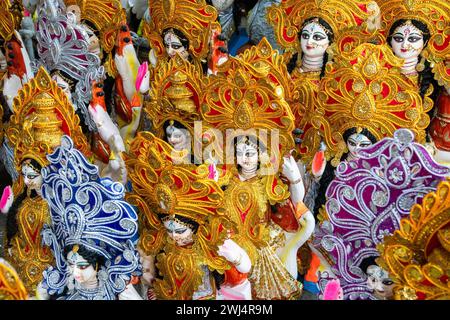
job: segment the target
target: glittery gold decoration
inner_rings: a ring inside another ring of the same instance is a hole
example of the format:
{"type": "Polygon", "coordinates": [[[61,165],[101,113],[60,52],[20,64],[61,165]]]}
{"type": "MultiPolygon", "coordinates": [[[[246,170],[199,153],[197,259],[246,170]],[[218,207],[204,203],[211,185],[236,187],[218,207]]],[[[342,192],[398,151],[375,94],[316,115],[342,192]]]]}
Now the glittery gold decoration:
{"type": "Polygon", "coordinates": [[[314,154],[318,149],[321,141],[320,131],[313,128],[320,127],[320,123],[314,123],[312,122],[315,116],[318,105],[318,96],[320,85],[320,71],[314,72],[299,72],[298,67],[292,74],[293,83],[297,91],[297,103],[290,103],[295,119],[295,127],[300,129],[304,132],[301,137],[303,142],[299,145],[298,150],[301,155],[303,163],[310,163],[314,154]]]}
{"type": "Polygon", "coordinates": [[[165,134],[163,128],[164,123],[169,120],[175,120],[183,124],[190,132],[192,137],[194,134],[194,121],[201,120],[199,109],[199,101],[203,90],[202,73],[192,64],[184,60],[178,55],[164,64],[159,64],[154,71],[154,78],[152,82],[151,93],[151,101],[145,105],[145,109],[153,123],[153,129],[161,139],[165,134]]]}
{"type": "MultiPolygon", "coordinates": [[[[272,49],[267,41],[263,40],[259,45],[230,60],[220,67],[220,72],[218,76],[209,78],[202,103],[202,117],[208,124],[224,133],[229,129],[226,139],[231,139],[246,130],[246,134],[252,134],[249,130],[253,130],[253,134],[257,137],[263,131],[268,132],[267,147],[271,146],[270,135],[277,130],[279,141],[279,149],[280,155],[286,155],[294,146],[292,131],[294,127],[294,117],[286,99],[292,100],[295,95],[295,90],[290,82],[283,59],[276,51],[272,49]]],[[[281,156],[277,160],[282,161],[281,156]]]]}
{"type": "Polygon", "coordinates": [[[19,170],[22,161],[27,158],[34,159],[43,167],[47,164],[46,155],[52,152],[54,147],[59,146],[62,134],[67,134],[73,139],[75,144],[80,151],[87,155],[90,154],[89,147],[85,138],[79,125],[79,119],[63,90],[59,88],[56,82],[52,80],[44,68],[40,68],[38,72],[34,78],[23,86],[19,91],[13,102],[14,114],[11,118],[6,134],[9,140],[14,147],[16,166],[19,170]]]}
{"type": "Polygon", "coordinates": [[[26,290],[22,282],[13,267],[8,263],[4,260],[0,258],[0,300],[26,300],[28,297],[26,290]]]}
{"type": "MultiPolygon", "coordinates": [[[[75,114],[73,108],[64,92],[43,68],[40,68],[35,77],[23,86],[15,98],[13,103],[14,113],[11,118],[6,134],[14,149],[15,154],[16,168],[21,172],[21,166],[24,160],[33,159],[43,167],[48,164],[46,155],[53,152],[53,148],[59,146],[63,134],[70,135],[81,152],[89,155],[89,148],[79,124],[79,118],[75,114]]],[[[18,232],[12,240],[12,255],[11,262],[16,268],[28,292],[34,292],[38,283],[42,280],[42,272],[52,263],[53,259],[50,249],[42,246],[40,231],[44,223],[50,223],[49,210],[46,201],[40,197],[33,198],[27,197],[20,205],[17,216],[18,232]]],[[[21,174],[13,190],[16,195],[20,194],[23,187],[23,178],[21,174]]]]}
{"type": "Polygon", "coordinates": [[[222,243],[230,226],[223,203],[223,192],[218,183],[208,177],[209,172],[207,166],[203,165],[197,167],[193,165],[173,165],[186,154],[174,150],[165,142],[148,132],[141,132],[132,142],[129,151],[125,156],[128,172],[134,191],[126,197],[128,201],[139,208],[141,224],[146,240],[151,242],[147,244],[141,240],[141,245],[148,254],[157,255],[157,266],[163,279],[156,279],[155,291],[159,299],[192,299],[193,293],[202,282],[203,272],[200,267],[204,265],[211,270],[217,270],[221,272],[229,268],[228,262],[217,254],[217,246],[222,243]],[[178,247],[167,235],[163,224],[158,215],[166,215],[171,216],[178,215],[189,219],[200,225],[195,237],[192,246],[186,247],[178,247]]]}
{"type": "Polygon", "coordinates": [[[211,29],[220,28],[220,24],[216,21],[218,14],[214,7],[206,4],[205,0],[161,0],[159,1],[149,1],[149,5],[151,20],[144,29],[144,34],[148,39],[158,58],[166,56],[162,35],[163,30],[170,28],[176,29],[182,32],[189,41],[189,53],[198,60],[206,58],[209,50],[209,40],[211,29]]]}
{"type": "Polygon", "coordinates": [[[1,1],[0,4],[0,39],[2,39],[6,41],[10,40],[14,33],[15,26],[15,21],[14,16],[10,9],[10,2],[8,1],[1,1]]]}
{"type": "Polygon", "coordinates": [[[428,125],[430,120],[426,112],[430,110],[432,106],[427,96],[423,102],[417,90],[416,85],[403,76],[400,72],[400,68],[403,62],[394,56],[391,49],[386,45],[362,44],[350,53],[343,53],[329,68],[326,76],[322,79],[318,95],[319,103],[316,112],[311,118],[311,130],[320,131],[327,145],[327,153],[329,158],[334,158],[332,164],[337,166],[343,153],[345,152],[346,146],[342,136],[346,130],[355,127],[367,128],[378,140],[386,136],[391,136],[397,128],[407,128],[413,131],[417,140],[422,143],[425,139],[425,129],[428,125]]]}
{"type": "Polygon", "coordinates": [[[46,200],[40,197],[32,198],[27,197],[21,204],[17,214],[17,224],[19,229],[17,234],[11,241],[12,245],[11,249],[12,253],[10,258],[11,263],[16,269],[28,292],[35,292],[38,284],[42,281],[42,273],[53,263],[54,259],[50,248],[42,246],[42,240],[40,232],[44,224],[51,224],[49,210],[46,200]]]}
{"type": "Polygon", "coordinates": [[[85,20],[91,22],[97,29],[100,33],[101,48],[108,54],[114,47],[119,29],[119,28],[122,23],[126,23],[126,11],[123,9],[119,0],[64,0],[67,8],[72,5],[76,5],[80,8],[81,14],[81,20],[85,20]]]}
{"type": "MultiPolygon", "coordinates": [[[[340,38],[342,34],[346,33],[353,28],[360,26],[363,33],[366,29],[376,29],[371,22],[375,18],[378,13],[378,7],[375,1],[371,0],[304,0],[300,1],[296,0],[284,0],[277,6],[273,6],[268,9],[268,18],[270,22],[274,27],[276,37],[279,44],[290,53],[297,52],[301,53],[300,40],[298,36],[305,20],[312,18],[321,18],[327,22],[331,27],[335,39],[340,38]]],[[[356,39],[360,34],[358,32],[356,39]]]]}
{"type": "Polygon", "coordinates": [[[440,182],[436,191],[430,193],[423,198],[422,203],[414,205],[409,216],[400,220],[400,229],[390,236],[386,236],[383,243],[377,246],[382,256],[377,262],[388,271],[395,282],[394,293],[395,299],[406,300],[450,300],[450,290],[448,281],[450,274],[450,180],[440,182]]]}
{"type": "Polygon", "coordinates": [[[447,0],[378,0],[382,15],[382,32],[387,36],[393,24],[400,19],[418,20],[427,26],[431,37],[421,55],[426,58],[430,63],[434,74],[440,85],[444,85],[450,89],[450,65],[448,61],[450,56],[450,2],[447,0]]]}

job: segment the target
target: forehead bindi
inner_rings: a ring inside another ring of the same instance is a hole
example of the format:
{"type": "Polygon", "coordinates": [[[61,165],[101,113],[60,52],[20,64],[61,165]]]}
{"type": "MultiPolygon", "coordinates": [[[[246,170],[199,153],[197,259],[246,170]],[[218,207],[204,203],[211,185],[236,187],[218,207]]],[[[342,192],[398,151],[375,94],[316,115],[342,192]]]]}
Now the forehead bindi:
{"type": "Polygon", "coordinates": [[[304,30],[308,31],[310,33],[318,33],[325,34],[325,30],[321,25],[316,22],[311,22],[305,26],[304,30]]]}
{"type": "Polygon", "coordinates": [[[176,35],[171,32],[170,32],[166,35],[165,39],[166,43],[171,44],[177,44],[181,45],[181,43],[179,39],[176,35]]]}
{"type": "Polygon", "coordinates": [[[422,36],[422,32],[417,28],[413,25],[404,25],[406,26],[402,26],[397,29],[397,33],[404,34],[402,35],[408,36],[412,34],[416,34],[417,35],[422,36]]]}

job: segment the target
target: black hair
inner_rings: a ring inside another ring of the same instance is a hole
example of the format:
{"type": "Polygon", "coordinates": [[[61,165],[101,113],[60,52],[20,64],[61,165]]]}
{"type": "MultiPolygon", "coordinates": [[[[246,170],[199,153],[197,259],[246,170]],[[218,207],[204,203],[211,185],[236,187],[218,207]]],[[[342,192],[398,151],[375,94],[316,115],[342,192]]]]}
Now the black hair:
{"type": "MultiPolygon", "coordinates": [[[[319,209],[326,203],[326,192],[329,185],[335,178],[335,172],[336,168],[331,164],[331,161],[328,161],[319,183],[319,186],[317,196],[315,200],[314,211],[314,217],[316,218],[319,213],[319,209]]],[[[367,137],[373,144],[377,142],[376,138],[368,129],[364,128],[359,133],[367,137]]],[[[348,138],[352,135],[358,132],[356,127],[353,127],[346,130],[343,135],[344,142],[347,143],[348,138]]],[[[342,155],[340,161],[347,160],[348,152],[342,155]]]]}
{"type": "Polygon", "coordinates": [[[106,77],[103,82],[105,97],[105,101],[106,107],[108,114],[111,114],[113,112],[112,107],[114,104],[114,94],[115,90],[113,90],[115,83],[115,78],[111,77],[108,73],[106,77]]]}
{"type": "MultiPolygon", "coordinates": [[[[175,218],[181,222],[185,224],[189,224],[192,225],[192,230],[194,234],[198,231],[199,225],[198,223],[186,217],[179,215],[175,214],[175,218]]],[[[161,220],[166,217],[167,217],[167,214],[164,214],[158,213],[158,216],[160,220],[161,220]]]]}
{"type": "Polygon", "coordinates": [[[168,138],[167,136],[166,129],[170,126],[172,126],[178,129],[182,129],[187,130],[186,126],[184,125],[180,122],[176,120],[166,120],[163,125],[164,135],[164,139],[167,143],[168,142],[168,138]]]}
{"type": "Polygon", "coordinates": [[[53,69],[50,73],[50,74],[52,78],[55,74],[62,78],[63,80],[67,82],[70,88],[70,92],[73,93],[75,90],[76,84],[79,82],[71,76],[69,74],[62,70],[57,69],[53,69]]]}
{"type": "MultiPolygon", "coordinates": [[[[101,255],[95,252],[88,249],[84,246],[82,245],[78,245],[79,247],[77,251],[77,253],[83,257],[87,262],[97,268],[98,271],[101,266],[105,265],[105,258],[101,255]]],[[[64,247],[64,255],[66,259],[68,254],[72,250],[75,245],[76,244],[71,244],[73,245],[68,245],[64,247]]]]}
{"type": "Polygon", "coordinates": [[[359,266],[362,271],[367,274],[367,270],[369,266],[373,265],[377,265],[375,260],[379,257],[377,256],[370,256],[365,258],[361,261],[361,262],[359,266]]]}
{"type": "Polygon", "coordinates": [[[184,34],[184,33],[177,29],[173,28],[167,28],[162,31],[162,38],[165,46],[165,44],[164,39],[167,33],[172,32],[179,38],[181,43],[185,49],[189,51],[189,40],[184,34]]]}
{"type": "MultiPolygon", "coordinates": [[[[434,78],[430,64],[426,59],[424,65],[424,70],[419,72],[419,84],[420,88],[419,93],[423,99],[430,85],[435,89],[431,95],[431,99],[436,102],[437,95],[439,90],[435,90],[438,88],[438,83],[434,78]]],[[[411,24],[422,32],[424,43],[424,48],[426,47],[431,36],[430,32],[426,24],[418,20],[412,19],[411,24]]],[[[388,44],[391,46],[392,37],[395,30],[400,26],[404,25],[408,20],[406,19],[399,19],[391,26],[387,40],[388,44]]]]}
{"type": "Polygon", "coordinates": [[[225,282],[225,274],[220,274],[217,270],[213,270],[212,273],[212,275],[214,279],[216,286],[216,290],[220,290],[221,289],[221,285],[225,282]]]}
{"type": "MultiPolygon", "coordinates": [[[[349,137],[354,134],[359,133],[365,136],[370,140],[372,144],[376,143],[377,141],[377,139],[368,129],[364,128],[359,132],[358,131],[356,127],[353,127],[346,130],[343,135],[343,139],[346,144],[347,142],[349,137]]],[[[345,160],[347,158],[348,152],[341,157],[341,161],[345,160]]]]}
{"type": "MultiPolygon", "coordinates": [[[[298,41],[301,41],[301,36],[303,28],[309,23],[315,20],[327,31],[326,34],[330,43],[331,44],[334,40],[334,34],[332,29],[330,25],[323,19],[319,17],[312,17],[310,18],[305,20],[302,25],[298,34],[298,41]]],[[[297,65],[297,64],[299,57],[298,53],[295,53],[287,65],[288,72],[290,73],[294,70],[297,65]]],[[[325,50],[324,56],[323,63],[320,75],[320,78],[324,77],[326,65],[328,60],[328,54],[325,50]]],[[[302,58],[304,53],[303,52],[300,58],[301,59],[302,58]]]]}
{"type": "MultiPolygon", "coordinates": [[[[11,241],[18,231],[19,227],[17,221],[17,214],[20,207],[27,195],[28,188],[25,186],[23,191],[14,201],[10,209],[7,214],[6,225],[7,246],[11,246],[11,241]]],[[[42,167],[36,160],[32,159],[24,159],[29,160],[32,166],[37,169],[40,170],[42,167]]],[[[33,189],[30,194],[30,198],[34,198],[38,196],[37,192],[33,189]]]]}

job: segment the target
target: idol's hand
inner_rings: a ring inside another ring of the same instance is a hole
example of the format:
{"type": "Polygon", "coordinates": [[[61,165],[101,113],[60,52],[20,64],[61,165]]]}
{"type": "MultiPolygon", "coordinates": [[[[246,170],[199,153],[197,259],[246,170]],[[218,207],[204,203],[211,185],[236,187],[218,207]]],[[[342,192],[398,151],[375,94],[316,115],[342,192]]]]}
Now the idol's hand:
{"type": "Polygon", "coordinates": [[[290,183],[297,183],[301,182],[301,174],[299,170],[298,166],[295,160],[292,156],[288,156],[290,157],[284,157],[284,161],[282,167],[282,173],[284,177],[288,179],[290,183]]]}

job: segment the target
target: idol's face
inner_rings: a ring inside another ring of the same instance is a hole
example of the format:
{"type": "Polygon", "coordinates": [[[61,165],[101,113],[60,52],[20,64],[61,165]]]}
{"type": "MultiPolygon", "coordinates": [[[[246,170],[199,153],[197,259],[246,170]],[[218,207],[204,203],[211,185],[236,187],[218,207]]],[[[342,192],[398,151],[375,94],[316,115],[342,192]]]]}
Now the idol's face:
{"type": "Polygon", "coordinates": [[[241,167],[241,169],[248,172],[251,171],[256,171],[258,165],[259,157],[257,148],[255,146],[247,144],[243,142],[238,142],[236,146],[236,155],[237,165],[241,167]]]}
{"type": "Polygon", "coordinates": [[[70,251],[67,256],[67,260],[70,273],[71,273],[76,281],[80,284],[84,284],[90,282],[96,281],[97,272],[93,265],[91,264],[79,254],[75,252],[70,251]]]}
{"type": "Polygon", "coordinates": [[[300,42],[302,51],[304,56],[308,58],[322,57],[325,53],[330,44],[330,41],[326,33],[325,28],[321,26],[318,22],[312,21],[304,26],[304,28],[302,29],[300,42]]]}
{"type": "Polygon", "coordinates": [[[32,166],[29,160],[25,160],[23,164],[22,165],[22,173],[24,181],[25,184],[30,191],[34,190],[40,194],[41,186],[42,188],[43,179],[41,173],[37,169],[32,166]]]}
{"type": "Polygon", "coordinates": [[[409,59],[418,57],[424,48],[424,42],[423,35],[422,31],[417,28],[411,24],[406,24],[396,28],[392,34],[391,43],[390,43],[393,51],[396,56],[403,59],[409,59]]]}
{"type": "Polygon", "coordinates": [[[378,299],[382,300],[391,299],[393,295],[393,291],[394,283],[390,278],[388,272],[376,265],[370,265],[367,270],[367,275],[368,277],[367,282],[368,288],[372,291],[374,296],[378,299]]]}
{"type": "Polygon", "coordinates": [[[189,134],[188,130],[184,129],[177,128],[171,125],[166,128],[166,133],[167,141],[176,151],[189,150],[190,148],[190,143],[189,134]]]}
{"type": "Polygon", "coordinates": [[[174,240],[177,246],[184,246],[189,245],[193,243],[193,229],[188,226],[179,222],[174,219],[169,219],[164,221],[164,226],[166,230],[169,237],[174,240]]]}
{"type": "Polygon", "coordinates": [[[360,133],[357,133],[350,135],[347,141],[347,146],[349,151],[353,158],[357,158],[359,157],[358,153],[361,149],[369,146],[373,144],[372,143],[367,136],[364,135],[360,133]]]}
{"type": "Polygon", "coordinates": [[[98,38],[95,33],[93,33],[93,32],[89,34],[89,44],[88,48],[89,52],[94,54],[99,57],[101,56],[101,51],[100,42],[98,38]]]}
{"type": "Polygon", "coordinates": [[[188,50],[183,45],[179,37],[172,32],[170,31],[165,34],[164,39],[164,43],[166,51],[169,57],[172,58],[178,53],[182,58],[186,60],[188,58],[189,54],[188,50]]]}

